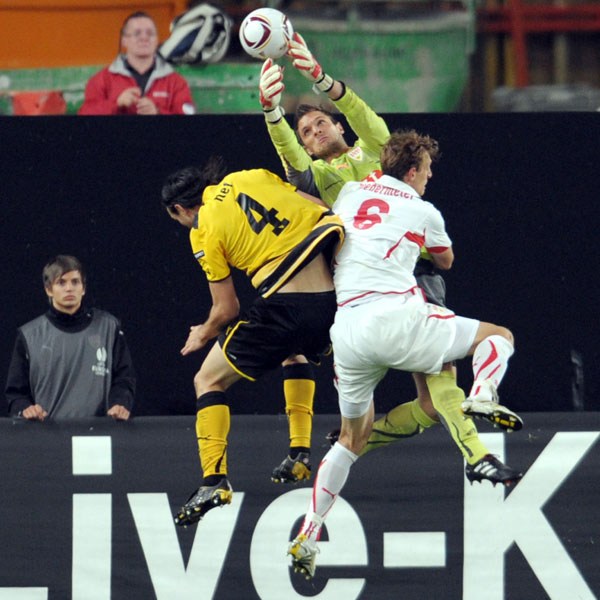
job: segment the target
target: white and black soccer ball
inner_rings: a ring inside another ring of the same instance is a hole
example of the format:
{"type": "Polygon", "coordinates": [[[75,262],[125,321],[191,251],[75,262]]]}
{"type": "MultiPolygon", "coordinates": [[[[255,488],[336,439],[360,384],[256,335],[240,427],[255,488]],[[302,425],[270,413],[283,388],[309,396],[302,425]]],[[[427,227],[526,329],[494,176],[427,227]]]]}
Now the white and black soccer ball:
{"type": "Polygon", "coordinates": [[[268,58],[274,59],[279,58],[285,54],[294,32],[291,21],[281,11],[271,8],[259,8],[249,13],[244,19],[241,25],[239,34],[242,47],[251,57],[264,60],[268,58]]]}

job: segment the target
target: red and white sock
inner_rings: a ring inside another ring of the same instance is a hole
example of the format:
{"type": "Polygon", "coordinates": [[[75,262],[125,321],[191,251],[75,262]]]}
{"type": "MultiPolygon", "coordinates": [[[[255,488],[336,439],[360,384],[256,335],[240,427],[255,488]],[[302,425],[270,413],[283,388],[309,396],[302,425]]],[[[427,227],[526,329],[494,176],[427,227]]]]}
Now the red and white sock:
{"type": "Polygon", "coordinates": [[[475,349],[473,356],[473,368],[474,382],[469,397],[476,397],[488,400],[493,400],[493,393],[498,387],[507,369],[509,359],[514,352],[514,347],[507,339],[499,335],[493,335],[484,339],[475,349]],[[491,384],[493,389],[489,389],[491,384]]]}
{"type": "Polygon", "coordinates": [[[352,465],[359,457],[338,442],[336,442],[323,459],[318,470],[313,487],[313,491],[308,511],[299,534],[305,534],[307,539],[315,544],[319,539],[321,528],[324,520],[345,483],[352,465]]]}

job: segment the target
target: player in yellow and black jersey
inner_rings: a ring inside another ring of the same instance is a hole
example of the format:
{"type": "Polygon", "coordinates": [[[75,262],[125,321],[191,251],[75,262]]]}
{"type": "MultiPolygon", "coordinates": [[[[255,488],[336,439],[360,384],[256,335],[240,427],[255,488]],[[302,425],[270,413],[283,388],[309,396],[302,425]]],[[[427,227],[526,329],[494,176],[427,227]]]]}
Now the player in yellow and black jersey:
{"type": "Polygon", "coordinates": [[[209,281],[219,281],[228,277],[232,266],[244,271],[251,279],[253,286],[265,297],[271,296],[289,278],[322,241],[332,233],[331,225],[338,226],[339,218],[332,216],[327,208],[308,201],[297,193],[295,187],[283,181],[276,175],[263,169],[229,173],[216,185],[206,187],[202,196],[202,204],[195,215],[190,237],[193,252],[206,274],[209,281]]]}
{"type": "Polygon", "coordinates": [[[213,304],[206,322],[193,327],[181,352],[186,355],[201,348],[213,338],[218,337],[194,379],[197,401],[196,429],[204,478],[200,486],[176,515],[176,523],[180,525],[195,523],[211,508],[231,502],[232,489],[227,476],[226,452],[230,418],[225,392],[229,386],[242,377],[253,380],[286,361],[304,355],[314,361],[329,348],[329,329],[335,316],[336,302],[330,268],[331,260],[343,240],[344,233],[341,221],[315,198],[296,192],[294,187],[268,171],[260,169],[225,174],[223,162],[213,157],[204,168],[192,167],[180,170],[168,177],[162,191],[163,204],[171,217],[190,229],[192,249],[207,277],[213,304]],[[239,316],[239,303],[230,272],[231,266],[245,271],[260,294],[245,315],[239,316]]]}

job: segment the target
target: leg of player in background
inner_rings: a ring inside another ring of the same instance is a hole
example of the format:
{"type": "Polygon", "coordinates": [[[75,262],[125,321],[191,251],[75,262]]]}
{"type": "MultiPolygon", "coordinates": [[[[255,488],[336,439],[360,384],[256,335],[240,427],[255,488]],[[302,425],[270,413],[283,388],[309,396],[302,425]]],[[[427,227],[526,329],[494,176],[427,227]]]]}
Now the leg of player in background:
{"type": "Polygon", "coordinates": [[[397,441],[420,434],[426,429],[439,423],[439,417],[434,407],[424,374],[414,373],[413,377],[417,391],[418,397],[410,402],[406,402],[395,407],[386,414],[374,422],[372,432],[365,447],[361,452],[361,456],[370,450],[382,447],[397,441]]]}
{"type": "Polygon", "coordinates": [[[522,477],[522,473],[503,463],[489,452],[485,445],[481,442],[473,419],[464,416],[460,407],[465,398],[463,390],[456,385],[456,378],[451,368],[446,368],[440,375],[427,375],[427,383],[435,400],[437,409],[442,419],[443,424],[462,453],[466,462],[465,472],[469,482],[488,480],[494,484],[501,483],[508,486],[519,481],[522,477]]]}
{"type": "Polygon", "coordinates": [[[275,483],[295,483],[304,479],[309,479],[311,474],[310,453],[315,382],[312,367],[305,357],[301,355],[295,355],[282,363],[283,382],[286,412],[288,418],[290,442],[289,454],[278,467],[273,470],[272,479],[275,483]]]}

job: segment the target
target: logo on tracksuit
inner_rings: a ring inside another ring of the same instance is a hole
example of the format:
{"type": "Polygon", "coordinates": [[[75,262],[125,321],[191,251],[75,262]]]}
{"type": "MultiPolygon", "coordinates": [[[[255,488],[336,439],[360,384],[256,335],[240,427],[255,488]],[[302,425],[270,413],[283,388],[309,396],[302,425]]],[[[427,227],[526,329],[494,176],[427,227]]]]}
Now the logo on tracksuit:
{"type": "Polygon", "coordinates": [[[105,347],[99,347],[96,351],[96,364],[92,366],[92,370],[94,374],[103,377],[109,374],[109,370],[106,365],[107,360],[108,356],[107,351],[105,347]]]}

